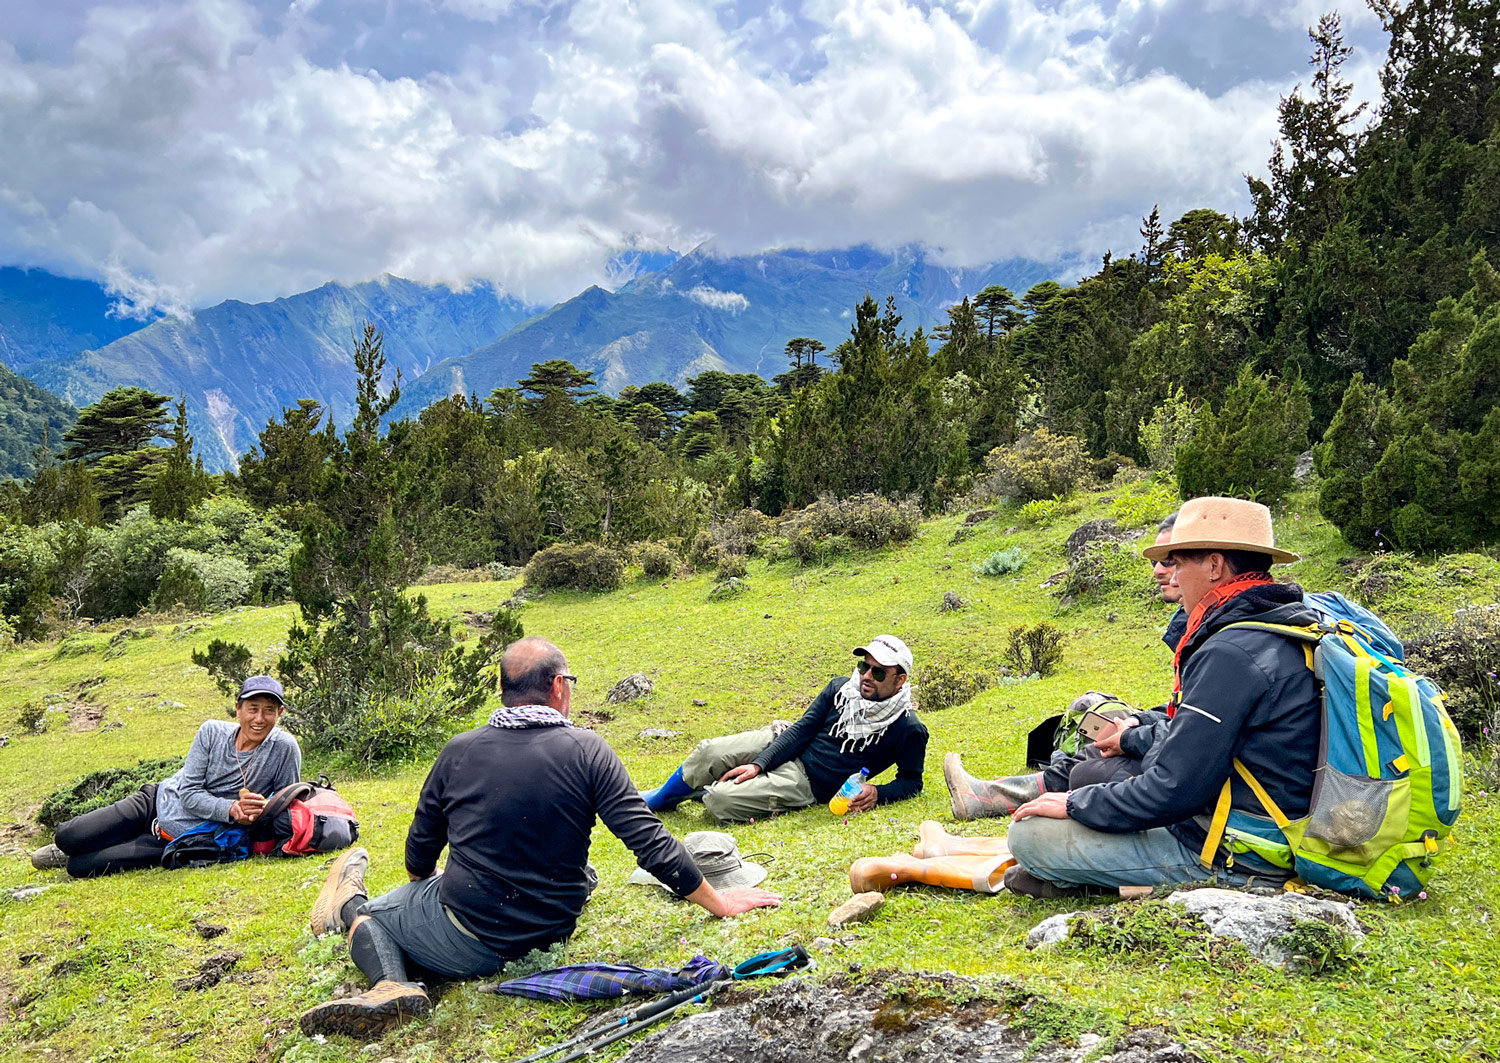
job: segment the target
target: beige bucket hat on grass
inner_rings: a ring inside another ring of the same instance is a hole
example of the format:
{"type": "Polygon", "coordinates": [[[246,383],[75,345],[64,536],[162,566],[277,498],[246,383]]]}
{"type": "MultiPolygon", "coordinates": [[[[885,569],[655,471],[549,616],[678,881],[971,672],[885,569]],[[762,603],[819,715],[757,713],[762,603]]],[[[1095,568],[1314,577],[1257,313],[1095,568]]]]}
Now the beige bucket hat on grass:
{"type": "MultiPolygon", "coordinates": [[[[768,873],[765,867],[742,859],[735,839],[727,833],[715,831],[698,831],[688,834],[683,840],[683,844],[706,880],[716,889],[755,886],[764,880],[768,873]]],[[[669,888],[645,870],[638,868],[628,878],[629,883],[669,888]]]]}

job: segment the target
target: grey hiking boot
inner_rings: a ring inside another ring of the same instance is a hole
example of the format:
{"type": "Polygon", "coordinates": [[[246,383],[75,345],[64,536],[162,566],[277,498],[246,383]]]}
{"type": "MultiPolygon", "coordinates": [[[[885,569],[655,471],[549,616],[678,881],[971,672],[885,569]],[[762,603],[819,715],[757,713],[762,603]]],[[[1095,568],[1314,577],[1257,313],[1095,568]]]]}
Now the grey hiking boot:
{"type": "Polygon", "coordinates": [[[318,937],[331,933],[342,933],[348,929],[342,917],[342,908],[350,900],[359,895],[367,895],[364,880],[369,858],[367,850],[363,846],[345,851],[334,861],[312,909],[309,928],[318,937]]]}
{"type": "Polygon", "coordinates": [[[56,844],[49,844],[32,852],[30,858],[32,865],[35,869],[42,870],[65,868],[69,858],[56,844]]]}
{"type": "Polygon", "coordinates": [[[432,1002],[420,984],[382,980],[364,993],[356,996],[324,1002],[310,1009],[301,1016],[300,1027],[304,1035],[337,1034],[364,1039],[379,1037],[388,1031],[429,1013],[432,1002]]]}
{"type": "Polygon", "coordinates": [[[959,754],[950,752],[944,756],[943,768],[945,781],[949,790],[952,811],[955,819],[965,821],[982,818],[1009,816],[1019,806],[1040,796],[1042,790],[1039,773],[1001,778],[987,781],[976,778],[964,772],[959,754]]]}

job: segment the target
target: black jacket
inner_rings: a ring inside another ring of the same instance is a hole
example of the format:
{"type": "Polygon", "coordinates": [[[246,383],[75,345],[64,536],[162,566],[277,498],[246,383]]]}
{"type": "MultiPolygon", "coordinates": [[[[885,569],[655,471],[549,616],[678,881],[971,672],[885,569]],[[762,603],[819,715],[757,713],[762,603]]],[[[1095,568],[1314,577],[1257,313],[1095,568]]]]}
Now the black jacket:
{"type": "Polygon", "coordinates": [[[588,894],[585,869],[596,815],[636,856],[640,865],[681,896],[693,892],[703,880],[690,855],[645,805],[616,754],[598,734],[576,727],[501,729],[485,725],[454,737],[441,751],[422,788],[405,847],[406,870],[422,878],[432,874],[444,845],[449,851],[439,899],[495,953],[511,959],[560,940],[572,932],[588,894]]]}
{"type": "Polygon", "coordinates": [[[893,781],[876,787],[879,805],[916,796],[922,789],[928,731],[910,710],[890,725],[877,741],[857,752],[841,752],[841,739],[832,735],[831,728],[837,720],[836,694],[850,678],[834,678],[817,696],[803,715],[752,761],[766,773],[795,758],[800,760],[807,774],[814,796],[820,803],[829,801],[848,777],[867,767],[872,779],[894,764],[898,773],[893,781]]]}
{"type": "Polygon", "coordinates": [[[1246,621],[1301,625],[1316,619],[1302,603],[1301,588],[1281,584],[1255,587],[1226,602],[1195,632],[1183,650],[1181,702],[1162,739],[1145,753],[1141,775],[1071,792],[1068,801],[1068,815],[1092,829],[1117,834],[1165,826],[1187,847],[1197,852],[1206,837],[1206,823],[1195,818],[1211,816],[1225,780],[1232,777],[1232,807],[1258,815],[1266,815],[1259,801],[1233,770],[1233,758],[1238,757],[1291,819],[1307,814],[1322,731],[1319,691],[1300,643],[1272,633],[1243,629],[1224,630],[1228,624],[1246,621]]]}

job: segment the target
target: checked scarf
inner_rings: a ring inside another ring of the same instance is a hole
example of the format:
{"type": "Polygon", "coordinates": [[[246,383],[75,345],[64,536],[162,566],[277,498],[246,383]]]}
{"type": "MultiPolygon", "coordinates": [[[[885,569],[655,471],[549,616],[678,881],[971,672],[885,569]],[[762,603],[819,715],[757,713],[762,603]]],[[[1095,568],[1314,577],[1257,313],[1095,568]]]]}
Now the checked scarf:
{"type": "Polygon", "coordinates": [[[835,707],[839,715],[831,729],[832,736],[841,740],[840,753],[860,752],[879,739],[887,728],[911,708],[910,683],[903,684],[891,698],[880,701],[868,701],[860,696],[859,674],[856,667],[848,680],[835,696],[835,707]]]}
{"type": "Polygon", "coordinates": [[[574,725],[563,715],[551,707],[542,705],[527,705],[525,706],[502,706],[494,711],[487,721],[489,726],[504,729],[523,729],[558,726],[570,727],[574,725]]]}
{"type": "Polygon", "coordinates": [[[1178,644],[1173,660],[1174,678],[1173,697],[1167,707],[1168,718],[1175,715],[1182,684],[1181,673],[1182,654],[1192,637],[1208,618],[1209,614],[1239,595],[1255,587],[1274,584],[1275,580],[1266,572],[1248,572],[1242,573],[1210,590],[1190,612],[1186,628],[1178,644]]]}

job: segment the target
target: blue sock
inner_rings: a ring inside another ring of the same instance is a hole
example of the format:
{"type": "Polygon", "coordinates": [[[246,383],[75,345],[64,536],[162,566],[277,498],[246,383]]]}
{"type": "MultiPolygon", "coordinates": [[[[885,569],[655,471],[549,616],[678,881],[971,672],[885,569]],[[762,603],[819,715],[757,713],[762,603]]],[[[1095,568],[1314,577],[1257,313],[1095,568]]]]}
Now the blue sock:
{"type": "Polygon", "coordinates": [[[658,813],[674,809],[694,794],[694,788],[685,783],[682,776],[682,769],[680,765],[659,788],[642,792],[642,796],[650,810],[658,813]]]}

